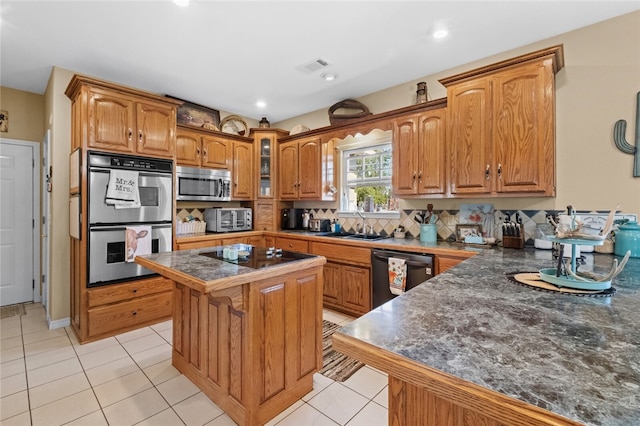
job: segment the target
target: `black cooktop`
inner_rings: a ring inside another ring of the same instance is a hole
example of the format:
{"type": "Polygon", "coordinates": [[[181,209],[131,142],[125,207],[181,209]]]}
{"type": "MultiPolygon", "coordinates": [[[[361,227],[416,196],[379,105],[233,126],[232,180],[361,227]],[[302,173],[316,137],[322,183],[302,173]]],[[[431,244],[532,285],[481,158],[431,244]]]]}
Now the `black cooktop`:
{"type": "Polygon", "coordinates": [[[205,256],[230,263],[254,269],[259,269],[271,266],[314,257],[316,256],[301,253],[256,247],[241,244],[234,247],[244,250],[249,251],[249,255],[245,257],[240,257],[236,260],[232,260],[223,258],[223,247],[219,247],[214,251],[200,253],[200,255],[205,256]]]}

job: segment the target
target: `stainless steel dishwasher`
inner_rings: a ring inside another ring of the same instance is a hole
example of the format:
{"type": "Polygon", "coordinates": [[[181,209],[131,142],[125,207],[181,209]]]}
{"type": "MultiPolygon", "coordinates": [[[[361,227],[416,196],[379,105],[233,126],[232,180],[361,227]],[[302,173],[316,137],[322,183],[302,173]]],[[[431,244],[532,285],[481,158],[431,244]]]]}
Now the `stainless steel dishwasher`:
{"type": "Polygon", "coordinates": [[[373,298],[373,309],[396,297],[389,289],[389,279],[388,268],[389,258],[393,258],[404,259],[407,267],[405,292],[409,290],[429,279],[433,277],[433,256],[428,254],[403,252],[379,249],[372,249],[372,276],[373,298]]]}

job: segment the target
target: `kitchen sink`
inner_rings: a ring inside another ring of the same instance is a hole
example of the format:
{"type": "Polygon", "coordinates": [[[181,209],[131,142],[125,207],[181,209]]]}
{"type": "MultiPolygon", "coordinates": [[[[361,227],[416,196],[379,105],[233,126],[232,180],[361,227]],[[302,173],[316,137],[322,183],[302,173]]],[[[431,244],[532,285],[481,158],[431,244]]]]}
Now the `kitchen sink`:
{"type": "Polygon", "coordinates": [[[372,241],[388,238],[386,236],[371,234],[354,233],[348,232],[338,232],[334,233],[328,233],[322,236],[338,238],[363,240],[372,241]]]}

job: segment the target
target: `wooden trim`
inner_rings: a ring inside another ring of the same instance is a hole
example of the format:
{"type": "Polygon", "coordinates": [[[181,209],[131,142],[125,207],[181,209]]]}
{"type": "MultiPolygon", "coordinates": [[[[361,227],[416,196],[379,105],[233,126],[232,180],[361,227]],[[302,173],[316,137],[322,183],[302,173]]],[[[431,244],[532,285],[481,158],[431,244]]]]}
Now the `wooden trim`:
{"type": "Polygon", "coordinates": [[[460,82],[503,69],[507,67],[538,59],[547,58],[553,59],[553,70],[554,74],[564,67],[564,60],[563,45],[561,44],[532,52],[513,58],[465,72],[449,77],[437,80],[446,87],[460,82]]]}
{"type": "Polygon", "coordinates": [[[327,126],[300,133],[295,135],[286,136],[278,139],[278,142],[283,143],[311,136],[323,136],[323,138],[345,137],[349,135],[365,129],[373,130],[382,126],[381,130],[392,130],[392,122],[390,121],[385,123],[386,120],[408,114],[447,107],[447,98],[441,98],[425,103],[412,105],[354,120],[347,123],[333,126],[327,126]]]}
{"type": "Polygon", "coordinates": [[[188,126],[180,125],[175,126],[179,130],[193,132],[204,135],[209,135],[221,138],[228,140],[233,140],[243,142],[253,143],[255,138],[246,136],[229,133],[213,130],[188,126]]]}
{"type": "Polygon", "coordinates": [[[178,106],[183,104],[183,101],[148,92],[142,91],[138,89],[123,86],[115,83],[111,83],[78,74],[75,74],[72,78],[65,92],[65,93],[71,100],[75,99],[81,88],[85,85],[107,89],[111,91],[115,90],[121,93],[138,97],[142,97],[146,100],[154,100],[162,102],[166,104],[172,104],[178,106]]]}

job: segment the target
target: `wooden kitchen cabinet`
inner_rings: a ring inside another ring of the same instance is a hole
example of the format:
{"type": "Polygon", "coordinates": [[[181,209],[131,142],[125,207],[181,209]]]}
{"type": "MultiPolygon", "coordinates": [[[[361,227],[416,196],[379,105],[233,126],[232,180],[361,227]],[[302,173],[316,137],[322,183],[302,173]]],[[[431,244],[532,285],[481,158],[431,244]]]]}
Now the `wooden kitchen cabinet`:
{"type": "MultiPolygon", "coordinates": [[[[77,152],[83,169],[79,172],[78,192],[80,196],[77,216],[88,218],[87,152],[93,150],[113,153],[173,159],[175,154],[176,128],[176,110],[181,101],[74,74],[65,92],[71,101],[71,135],[70,152],[77,152]]],[[[88,288],[88,227],[85,222],[79,229],[78,238],[70,238],[70,271],[69,275],[70,293],[70,324],[80,343],[96,340],[168,319],[172,309],[171,295],[172,283],[160,277],[149,277],[98,287],[88,288]]],[[[74,168],[78,167],[78,159],[74,158],[74,168]]]]}
{"type": "Polygon", "coordinates": [[[88,340],[94,340],[151,324],[163,320],[170,319],[172,312],[172,297],[173,282],[163,277],[153,277],[128,283],[116,284],[89,289],[87,296],[87,320],[86,324],[88,340]]]}
{"type": "Polygon", "coordinates": [[[237,200],[251,200],[253,197],[253,188],[254,184],[253,179],[254,173],[253,148],[253,144],[249,142],[233,141],[233,157],[232,180],[232,199],[237,200]]]}
{"type": "Polygon", "coordinates": [[[446,190],[445,159],[445,152],[446,132],[445,121],[446,109],[442,108],[427,111],[420,114],[415,114],[400,118],[394,123],[393,138],[393,165],[392,186],[394,195],[399,197],[424,195],[445,194],[446,190]]]}
{"type": "Polygon", "coordinates": [[[285,200],[312,199],[321,199],[321,189],[322,185],[321,172],[321,141],[319,137],[312,137],[303,139],[299,141],[281,144],[279,148],[279,184],[278,184],[280,199],[285,200]]]}
{"type": "Polygon", "coordinates": [[[336,244],[311,241],[309,245],[309,253],[324,256],[328,259],[323,271],[324,280],[323,285],[323,306],[354,316],[359,316],[368,312],[372,309],[371,279],[370,275],[371,249],[336,244]]]}
{"type": "Polygon", "coordinates": [[[254,139],[255,155],[255,169],[256,199],[274,199],[277,195],[277,186],[276,184],[278,172],[278,147],[277,143],[279,138],[287,136],[288,132],[281,129],[263,128],[252,128],[251,133],[254,139]]]}
{"type": "Polygon", "coordinates": [[[221,137],[213,136],[205,133],[178,127],[176,142],[176,163],[179,165],[211,168],[220,169],[230,169],[232,156],[233,142],[221,137]]]}
{"type": "Polygon", "coordinates": [[[173,158],[175,149],[176,133],[176,109],[179,102],[158,96],[142,94],[130,89],[75,75],[66,92],[71,99],[76,99],[79,104],[78,112],[81,119],[86,121],[86,132],[77,135],[85,139],[83,145],[92,149],[154,157],[173,158]]]}
{"type": "Polygon", "coordinates": [[[555,196],[555,84],[554,75],[563,65],[562,46],[555,46],[445,79],[439,81],[447,87],[448,99],[447,134],[448,158],[450,163],[448,179],[450,196],[485,196],[489,195],[506,196],[555,196]]]}

